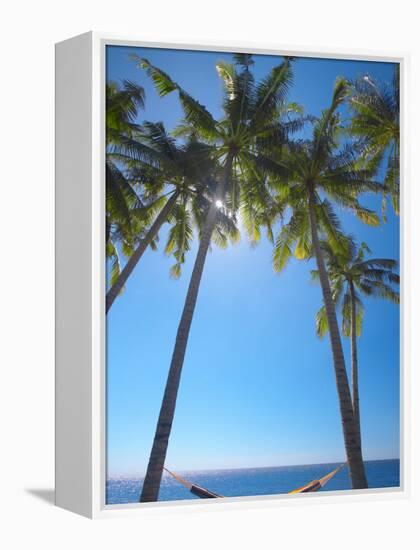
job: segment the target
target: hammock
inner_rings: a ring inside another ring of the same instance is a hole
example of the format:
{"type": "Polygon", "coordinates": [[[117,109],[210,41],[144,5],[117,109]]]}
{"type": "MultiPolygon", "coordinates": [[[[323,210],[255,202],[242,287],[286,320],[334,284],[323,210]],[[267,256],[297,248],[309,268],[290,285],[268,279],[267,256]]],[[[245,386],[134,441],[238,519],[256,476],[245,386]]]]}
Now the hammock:
{"type": "MultiPolygon", "coordinates": [[[[191,493],[200,498],[224,498],[224,497],[199,486],[200,485],[193,484],[187,481],[177,474],[165,468],[164,470],[180,483],[186,487],[191,493]]],[[[326,475],[319,479],[314,480],[307,484],[297,489],[291,491],[287,494],[294,494],[311,492],[315,492],[320,489],[346,465],[344,463],[326,475]]]]}
{"type": "Polygon", "coordinates": [[[342,464],[331,472],[319,479],[311,481],[311,482],[297,489],[290,491],[289,494],[305,493],[310,492],[315,492],[322,488],[331,478],[335,476],[335,474],[343,468],[345,464],[342,464]]]}
{"type": "Polygon", "coordinates": [[[163,469],[168,473],[184,486],[193,494],[201,498],[225,498],[221,495],[219,495],[197,485],[192,484],[185,480],[180,476],[172,472],[166,468],[163,469]]]}

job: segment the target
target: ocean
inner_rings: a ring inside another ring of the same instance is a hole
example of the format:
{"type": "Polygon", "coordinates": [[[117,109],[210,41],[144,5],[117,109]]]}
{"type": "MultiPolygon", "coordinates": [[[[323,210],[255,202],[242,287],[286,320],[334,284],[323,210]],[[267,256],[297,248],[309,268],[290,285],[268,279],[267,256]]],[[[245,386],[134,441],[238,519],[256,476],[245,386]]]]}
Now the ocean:
{"type": "MultiPolygon", "coordinates": [[[[259,468],[231,469],[194,471],[177,471],[184,479],[223,496],[257,496],[287,493],[327,474],[340,464],[334,463],[328,464],[302,465],[259,468]]],[[[400,483],[400,461],[396,459],[386,460],[366,461],[365,465],[369,488],[377,488],[398,487],[400,483]]],[[[117,504],[138,503],[143,478],[124,477],[108,478],[106,492],[106,504],[117,504]]],[[[183,485],[165,473],[161,484],[159,501],[168,501],[192,499],[198,498],[190,493],[183,485]]],[[[347,466],[332,478],[320,491],[329,491],[351,489],[347,466]]]]}

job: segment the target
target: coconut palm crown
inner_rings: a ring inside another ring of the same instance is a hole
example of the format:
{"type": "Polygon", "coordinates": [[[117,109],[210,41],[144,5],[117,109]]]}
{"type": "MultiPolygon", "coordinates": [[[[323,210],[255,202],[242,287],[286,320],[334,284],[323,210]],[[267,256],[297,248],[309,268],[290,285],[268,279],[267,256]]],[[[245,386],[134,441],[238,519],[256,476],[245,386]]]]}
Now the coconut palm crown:
{"type": "MultiPolygon", "coordinates": [[[[363,76],[351,84],[351,94],[349,100],[349,105],[352,112],[350,131],[353,135],[361,139],[364,145],[364,155],[370,167],[374,168],[378,171],[385,167],[385,185],[386,195],[390,195],[395,213],[399,213],[399,180],[400,144],[400,103],[399,66],[395,65],[393,81],[389,84],[380,83],[368,75],[363,76]]],[[[383,206],[384,218],[386,202],[384,199],[383,206]]]]}
{"type": "MultiPolygon", "coordinates": [[[[347,253],[334,253],[328,243],[322,243],[323,251],[331,284],[334,302],[340,309],[342,320],[342,333],[349,338],[351,334],[351,316],[352,286],[353,286],[357,313],[356,320],[356,335],[360,337],[362,330],[362,325],[364,314],[364,307],[360,296],[386,299],[396,304],[399,304],[399,292],[395,290],[395,285],[398,285],[400,280],[399,275],[395,272],[398,267],[398,262],[392,259],[370,258],[366,259],[366,254],[371,254],[369,247],[363,242],[359,248],[351,240],[347,253]]],[[[325,305],[318,312],[316,318],[316,332],[319,337],[324,337],[328,330],[325,312],[325,305]]],[[[319,280],[319,273],[314,269],[311,273],[314,280],[319,280]]]]}
{"type": "MultiPolygon", "coordinates": [[[[293,81],[290,57],[285,59],[275,67],[270,72],[262,81],[256,84],[251,68],[253,63],[252,56],[247,54],[235,54],[235,63],[221,61],[215,66],[223,84],[223,117],[216,121],[210,112],[164,72],[151,64],[145,59],[136,58],[137,63],[147,72],[154,82],[159,95],[163,97],[172,92],[177,92],[184,112],[184,120],[175,130],[175,135],[182,136],[194,135],[214,146],[214,155],[220,165],[226,167],[225,176],[219,183],[220,188],[216,200],[220,200],[233,211],[239,207],[241,187],[239,177],[244,182],[257,174],[278,174],[281,167],[274,161],[270,152],[274,146],[281,149],[288,140],[288,136],[302,127],[305,121],[302,117],[292,117],[292,113],[300,113],[299,107],[294,104],[287,104],[285,100],[293,81]]],[[[242,205],[243,209],[243,217],[247,215],[246,205],[242,205]]],[[[260,192],[264,192],[264,185],[260,184],[260,192]]]]}
{"type": "Polygon", "coordinates": [[[333,204],[343,209],[351,210],[363,223],[374,226],[379,225],[380,220],[376,212],[363,206],[359,200],[359,195],[368,192],[379,193],[383,191],[383,185],[373,180],[374,170],[360,166],[360,147],[358,143],[347,142],[340,146],[344,128],[338,110],[348,96],[348,89],[344,79],[338,79],[335,84],[331,106],[314,121],[311,139],[289,143],[283,151],[281,162],[286,177],[279,178],[272,208],[271,215],[283,222],[275,243],[273,261],[275,271],[283,270],[293,255],[298,259],[307,259],[313,255],[312,240],[308,202],[310,197],[316,217],[318,229],[326,238],[334,251],[345,251],[349,240],[342,231],[340,222],[334,210],[333,204]]]}
{"type": "MultiPolygon", "coordinates": [[[[172,277],[179,277],[186,253],[190,249],[193,236],[193,226],[200,228],[214,191],[216,177],[215,173],[215,162],[211,157],[211,147],[192,137],[181,143],[169,135],[162,123],[154,123],[146,121],[139,126],[137,132],[133,134],[128,151],[116,149],[109,155],[125,165],[127,178],[136,189],[141,189],[142,203],[136,210],[136,215],[147,228],[134,247],[124,249],[125,254],[129,259],[107,293],[107,312],[111,306],[148,246],[154,247],[160,229],[165,222],[169,222],[171,227],[169,231],[164,253],[174,255],[175,262],[170,271],[172,277]]],[[[220,210],[217,221],[214,241],[217,245],[226,246],[229,240],[235,242],[238,237],[234,216],[228,217],[220,210]]]]}

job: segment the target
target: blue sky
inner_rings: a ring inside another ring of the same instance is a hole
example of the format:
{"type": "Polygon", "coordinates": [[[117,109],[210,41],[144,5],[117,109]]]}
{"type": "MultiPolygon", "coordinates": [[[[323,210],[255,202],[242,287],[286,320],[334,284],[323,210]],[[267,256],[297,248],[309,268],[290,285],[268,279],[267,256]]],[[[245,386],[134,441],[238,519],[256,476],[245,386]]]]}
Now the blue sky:
{"type": "MultiPolygon", "coordinates": [[[[285,465],[341,461],[345,456],[329,343],[316,338],[314,317],[322,301],[320,288],[309,280],[313,262],[292,261],[283,273],[275,274],[271,266],[272,246],[264,238],[256,248],[251,248],[244,234],[240,243],[225,250],[214,248],[207,259],[188,345],[166,464],[170,468],[181,470],[285,465]]],[[[147,251],[108,315],[107,340],[107,451],[109,476],[143,474],[146,468],[169,366],[176,332],[197,247],[195,243],[189,254],[180,279],[175,281],[168,276],[173,260],[163,254],[166,231],[164,227],[158,252],[147,251]]],[[[399,314],[397,306],[378,300],[367,300],[363,334],[359,341],[360,391],[364,454],[365,459],[392,458],[399,456],[399,314]]],[[[215,69],[215,61],[230,58],[229,54],[143,48],[108,47],[107,78],[116,81],[130,79],[143,86],[146,93],[146,107],[139,115],[139,120],[163,121],[168,129],[172,129],[183,114],[175,94],[159,99],[148,77],[128,58],[132,52],[145,57],[168,73],[217,117],[221,115],[221,85],[215,69]]],[[[367,73],[381,80],[391,80],[393,67],[390,63],[357,62],[306,58],[294,63],[294,84],[288,99],[303,104],[306,113],[316,115],[329,104],[334,79],[339,75],[351,78],[367,73]]],[[[389,209],[388,223],[376,228],[366,227],[348,213],[337,211],[345,229],[367,243],[375,256],[399,259],[399,221],[389,209]]],[[[255,56],[254,74],[258,80],[280,59],[274,56],[255,56]]],[[[379,197],[366,197],[365,205],[380,209],[379,197]]],[[[346,354],[349,358],[349,344],[344,340],[346,354]]]]}

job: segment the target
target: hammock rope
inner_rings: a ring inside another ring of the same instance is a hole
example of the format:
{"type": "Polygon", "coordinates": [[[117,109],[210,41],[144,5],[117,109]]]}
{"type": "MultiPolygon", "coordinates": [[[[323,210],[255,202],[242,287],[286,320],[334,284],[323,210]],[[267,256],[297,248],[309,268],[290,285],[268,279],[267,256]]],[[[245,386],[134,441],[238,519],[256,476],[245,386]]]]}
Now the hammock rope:
{"type": "MultiPolygon", "coordinates": [[[[215,493],[198,485],[191,483],[184,479],[179,475],[165,468],[163,469],[180,483],[186,487],[191,493],[200,498],[226,498],[223,496],[215,493]]],[[[297,489],[291,491],[287,494],[294,494],[311,492],[315,492],[319,490],[343,468],[346,463],[344,463],[332,471],[319,479],[316,479],[297,489]]]]}

